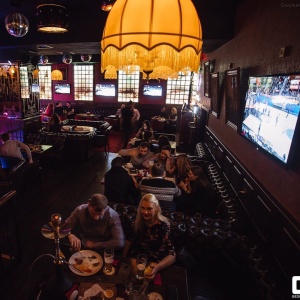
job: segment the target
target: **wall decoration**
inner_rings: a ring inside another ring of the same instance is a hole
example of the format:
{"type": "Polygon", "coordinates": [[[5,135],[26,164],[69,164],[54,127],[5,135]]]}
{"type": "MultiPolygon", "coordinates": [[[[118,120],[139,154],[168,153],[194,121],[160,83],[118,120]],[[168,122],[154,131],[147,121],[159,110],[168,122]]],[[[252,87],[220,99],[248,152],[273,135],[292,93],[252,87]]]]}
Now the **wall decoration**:
{"type": "Polygon", "coordinates": [[[211,112],[215,117],[219,118],[220,105],[219,100],[219,72],[215,72],[217,73],[211,73],[210,79],[211,85],[211,112]]]}
{"type": "Polygon", "coordinates": [[[234,68],[236,69],[227,70],[225,76],[225,83],[226,95],[225,102],[226,100],[225,109],[225,118],[226,124],[233,128],[235,130],[237,130],[237,126],[239,121],[239,106],[240,108],[239,101],[240,79],[240,68],[234,68]]]}
{"type": "Polygon", "coordinates": [[[210,61],[206,61],[204,64],[204,96],[209,97],[210,97],[210,61]]]}

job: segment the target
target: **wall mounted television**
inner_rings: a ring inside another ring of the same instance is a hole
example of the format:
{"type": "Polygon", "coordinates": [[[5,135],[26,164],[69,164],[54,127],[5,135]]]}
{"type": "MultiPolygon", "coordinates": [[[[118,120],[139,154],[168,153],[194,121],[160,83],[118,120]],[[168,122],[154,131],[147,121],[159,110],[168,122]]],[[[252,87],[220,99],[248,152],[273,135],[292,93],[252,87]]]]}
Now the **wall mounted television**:
{"type": "Polygon", "coordinates": [[[287,74],[283,75],[273,75],[249,77],[248,83],[248,87],[245,98],[245,106],[243,114],[241,129],[241,135],[255,145],[258,150],[262,150],[267,153],[283,166],[288,166],[291,159],[296,137],[295,132],[299,122],[300,96],[300,74],[287,74]]]}
{"type": "Polygon", "coordinates": [[[31,87],[31,92],[34,93],[39,93],[40,91],[40,89],[39,84],[35,83],[33,83],[31,87]]]}
{"type": "Polygon", "coordinates": [[[95,89],[95,95],[100,96],[115,96],[116,92],[116,89],[115,84],[106,83],[102,83],[100,84],[96,84],[95,89]]]}
{"type": "Polygon", "coordinates": [[[147,84],[143,86],[143,95],[146,96],[162,96],[162,87],[161,85],[147,84]]]}
{"type": "Polygon", "coordinates": [[[71,93],[70,84],[64,83],[66,84],[56,83],[55,86],[55,94],[69,94],[71,93]]]}

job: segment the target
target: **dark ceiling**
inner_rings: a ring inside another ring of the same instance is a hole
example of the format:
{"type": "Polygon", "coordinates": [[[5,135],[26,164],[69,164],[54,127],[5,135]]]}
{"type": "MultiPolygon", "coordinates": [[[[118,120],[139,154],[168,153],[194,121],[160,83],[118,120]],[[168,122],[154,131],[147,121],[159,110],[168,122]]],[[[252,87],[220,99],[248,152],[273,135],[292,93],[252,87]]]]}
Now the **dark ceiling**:
{"type": "MultiPolygon", "coordinates": [[[[48,55],[50,62],[57,62],[55,57],[60,56],[65,53],[71,53],[73,56],[73,61],[80,61],[80,54],[93,54],[93,61],[99,61],[100,53],[100,42],[103,30],[108,13],[101,10],[100,5],[102,0],[58,0],[49,2],[40,0],[1,0],[0,7],[0,61],[13,60],[19,60],[23,62],[28,62],[34,57],[41,55],[48,55]],[[59,34],[52,34],[42,33],[37,31],[36,10],[36,6],[43,3],[54,3],[63,5],[68,9],[69,30],[67,33],[59,34]],[[5,27],[5,17],[11,12],[19,12],[25,15],[29,22],[29,32],[23,37],[14,37],[8,34],[5,27]],[[52,48],[45,48],[49,46],[52,48]]],[[[215,50],[224,44],[232,38],[234,33],[234,25],[236,9],[243,0],[192,0],[198,12],[202,26],[203,36],[203,53],[209,53],[215,50]]]]}

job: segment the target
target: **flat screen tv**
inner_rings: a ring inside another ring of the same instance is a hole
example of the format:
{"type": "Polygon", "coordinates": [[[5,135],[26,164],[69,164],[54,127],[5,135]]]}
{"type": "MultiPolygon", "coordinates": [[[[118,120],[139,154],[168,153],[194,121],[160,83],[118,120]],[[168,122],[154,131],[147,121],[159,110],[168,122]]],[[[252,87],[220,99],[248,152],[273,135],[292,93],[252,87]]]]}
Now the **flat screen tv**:
{"type": "Polygon", "coordinates": [[[31,92],[34,93],[39,93],[40,91],[39,84],[33,83],[31,87],[31,92]]]}
{"type": "Polygon", "coordinates": [[[106,83],[102,83],[100,84],[96,84],[95,89],[95,95],[100,96],[115,96],[116,92],[115,91],[115,84],[106,83]]]}
{"type": "Polygon", "coordinates": [[[241,134],[258,148],[263,150],[285,166],[289,163],[291,156],[291,150],[293,142],[295,142],[295,132],[297,125],[299,115],[300,103],[300,74],[290,74],[286,75],[271,75],[265,76],[249,77],[247,90],[245,100],[245,106],[242,119],[241,134]]]}
{"type": "Polygon", "coordinates": [[[148,84],[143,86],[143,95],[146,96],[162,96],[162,86],[160,85],[152,85],[148,84]]]}
{"type": "Polygon", "coordinates": [[[70,88],[70,84],[66,83],[65,84],[57,83],[55,85],[55,94],[70,94],[71,92],[70,88]]]}

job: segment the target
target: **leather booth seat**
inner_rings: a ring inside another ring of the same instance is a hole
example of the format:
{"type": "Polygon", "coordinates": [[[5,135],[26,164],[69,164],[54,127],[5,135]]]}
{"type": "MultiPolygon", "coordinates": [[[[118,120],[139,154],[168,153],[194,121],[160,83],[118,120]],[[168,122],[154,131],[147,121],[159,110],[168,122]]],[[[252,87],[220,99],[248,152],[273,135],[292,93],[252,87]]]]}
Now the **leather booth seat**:
{"type": "Polygon", "coordinates": [[[56,133],[48,132],[43,128],[39,133],[42,137],[39,139],[45,142],[43,143],[49,144],[55,146],[57,151],[60,151],[64,159],[69,160],[73,160],[84,161],[90,158],[94,155],[94,147],[95,137],[99,134],[103,133],[105,135],[106,130],[110,126],[108,122],[102,121],[80,120],[68,119],[63,122],[63,125],[68,125],[87,126],[95,128],[95,131],[89,133],[83,134],[79,134],[70,132],[66,132],[56,133]]]}

